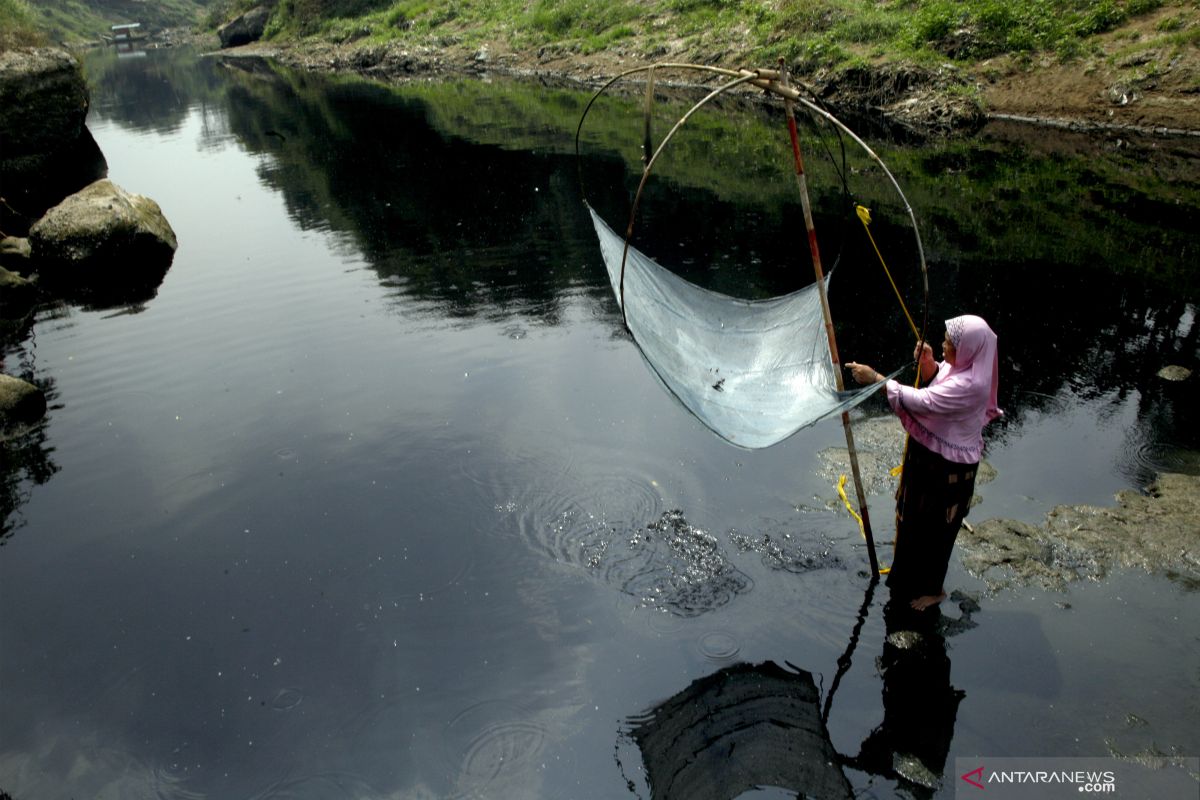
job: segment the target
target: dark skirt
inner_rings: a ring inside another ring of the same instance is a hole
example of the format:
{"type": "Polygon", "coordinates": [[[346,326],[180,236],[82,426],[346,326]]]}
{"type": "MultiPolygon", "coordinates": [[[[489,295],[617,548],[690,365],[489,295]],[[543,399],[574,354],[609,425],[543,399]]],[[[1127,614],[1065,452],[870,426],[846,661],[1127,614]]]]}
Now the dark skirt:
{"type": "Polygon", "coordinates": [[[910,438],[897,497],[897,536],[893,561],[887,582],[894,594],[909,598],[941,594],[948,564],[958,532],[967,514],[972,497],[978,464],[961,464],[949,461],[910,438]]]}

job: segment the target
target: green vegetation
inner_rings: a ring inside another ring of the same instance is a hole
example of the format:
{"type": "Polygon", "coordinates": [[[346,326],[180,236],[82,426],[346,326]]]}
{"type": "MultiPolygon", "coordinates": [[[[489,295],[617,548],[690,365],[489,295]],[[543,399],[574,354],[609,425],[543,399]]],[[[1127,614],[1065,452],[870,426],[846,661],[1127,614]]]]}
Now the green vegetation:
{"type": "Polygon", "coordinates": [[[736,53],[760,62],[782,58],[806,68],[843,65],[888,56],[920,62],[973,61],[1004,54],[1054,53],[1063,60],[1087,52],[1088,39],[1166,6],[1177,12],[1161,21],[1159,30],[1193,42],[1200,12],[1192,0],[465,0],[451,4],[420,0],[280,0],[268,31],[273,37],[312,36],[336,43],[363,39],[376,44],[393,40],[437,46],[497,43],[518,50],[550,49],[557,53],[589,53],[608,48],[636,48],[634,55],[647,57],[686,50],[693,55],[736,53]]]}
{"type": "MultiPolygon", "coordinates": [[[[112,24],[139,22],[147,32],[168,27],[193,26],[199,22],[201,9],[208,4],[208,0],[62,0],[0,0],[0,47],[8,40],[9,19],[25,25],[25,30],[35,30],[41,37],[54,41],[97,41],[101,35],[108,34],[112,24]]],[[[19,42],[9,46],[24,46],[19,42]]]]}
{"type": "Polygon", "coordinates": [[[45,35],[38,29],[35,18],[26,0],[0,0],[0,52],[13,48],[43,45],[46,40],[45,35]]]}

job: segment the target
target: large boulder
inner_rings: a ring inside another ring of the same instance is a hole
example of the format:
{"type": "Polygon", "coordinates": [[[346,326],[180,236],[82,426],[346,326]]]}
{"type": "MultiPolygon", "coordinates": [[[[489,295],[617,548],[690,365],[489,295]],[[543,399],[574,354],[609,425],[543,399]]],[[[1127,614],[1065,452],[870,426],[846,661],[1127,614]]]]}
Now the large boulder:
{"type": "Polygon", "coordinates": [[[4,143],[0,158],[7,162],[43,156],[75,142],[82,132],[89,105],[89,95],[79,61],[63,49],[52,48],[32,48],[0,52],[0,138],[4,143]]]}
{"type": "Polygon", "coordinates": [[[106,178],[91,184],[51,209],[31,227],[29,238],[33,263],[42,281],[69,296],[77,294],[102,297],[117,296],[130,289],[155,290],[170,266],[177,244],[176,236],[157,203],[146,197],[125,191],[106,178]]]}
{"type": "Polygon", "coordinates": [[[258,6],[246,12],[218,28],[217,32],[222,48],[234,47],[256,41],[262,37],[267,22],[271,14],[271,10],[264,6],[258,6]]]}
{"type": "Polygon", "coordinates": [[[29,48],[0,52],[0,185],[5,202],[0,205],[0,229],[10,234],[23,235],[34,220],[52,204],[107,173],[107,164],[84,124],[89,106],[89,94],[79,62],[64,50],[53,48],[29,48]]]}
{"type": "Polygon", "coordinates": [[[23,380],[8,375],[0,374],[0,431],[16,424],[36,422],[46,414],[47,406],[44,394],[39,388],[23,380]]]}

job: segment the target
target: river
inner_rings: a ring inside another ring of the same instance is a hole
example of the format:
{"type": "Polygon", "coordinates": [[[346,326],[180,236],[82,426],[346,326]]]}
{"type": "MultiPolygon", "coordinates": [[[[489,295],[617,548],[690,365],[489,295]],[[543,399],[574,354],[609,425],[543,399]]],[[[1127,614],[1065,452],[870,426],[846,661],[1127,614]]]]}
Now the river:
{"type": "MultiPolygon", "coordinates": [[[[576,161],[573,136],[587,93],[502,79],[413,83],[398,87],[166,50],[88,56],[92,131],[116,184],[159,202],[181,245],[154,297],[100,308],[58,303],[40,310],[30,333],[4,350],[5,372],[31,377],[50,397],[46,422],[5,445],[5,516],[0,551],[0,787],[14,798],[609,798],[657,796],[645,722],[666,699],[744,666],[779,665],[789,682],[811,673],[840,770],[858,797],[955,797],[955,759],[1014,756],[1200,755],[1200,593],[1193,578],[1114,569],[1102,580],[994,591],[952,559],[943,618],[907,682],[883,612],[887,589],[868,586],[865,549],[820,456],[845,444],[838,422],[821,422],[766,450],[737,450],[710,433],[662,390],[622,327],[579,188],[617,225],[637,179],[641,99],[618,96],[598,105],[576,161]]],[[[1004,517],[1037,523],[1058,503],[1111,505],[1115,491],[1145,487],[1159,471],[1200,473],[1196,379],[1176,385],[1155,377],[1164,365],[1195,367],[1200,156],[1194,143],[994,127],[972,141],[915,144],[870,137],[913,203],[930,269],[930,339],[941,341],[940,320],[968,311],[985,316],[1000,335],[1003,421],[989,428],[987,461],[996,470],[970,520],[1004,517]]],[[[638,225],[639,245],[699,283],[739,297],[769,297],[812,281],[783,128],[733,102],[698,120],[652,181],[638,225]]],[[[911,229],[878,170],[823,129],[805,126],[819,236],[834,273],[830,296],[843,358],[896,369],[911,355],[912,333],[847,203],[871,205],[875,236],[916,316],[924,309],[911,229]]],[[[740,764],[745,796],[795,796],[781,771],[722,751],[722,765],[740,764]]],[[[889,540],[889,488],[871,495],[877,538],[889,540]]],[[[655,115],[660,136],[685,106],[666,96],[655,115]]],[[[749,725],[781,713],[776,702],[738,712],[749,725]]],[[[856,410],[858,423],[887,415],[879,402],[856,410]]]]}

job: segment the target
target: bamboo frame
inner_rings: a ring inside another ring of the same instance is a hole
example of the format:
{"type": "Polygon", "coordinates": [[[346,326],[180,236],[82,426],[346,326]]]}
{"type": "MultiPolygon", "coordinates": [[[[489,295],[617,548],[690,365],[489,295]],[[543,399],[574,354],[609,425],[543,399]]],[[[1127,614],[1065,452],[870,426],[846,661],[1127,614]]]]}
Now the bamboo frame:
{"type": "MultiPolygon", "coordinates": [[[[790,85],[786,70],[758,69],[733,70],[705,65],[671,62],[662,62],[627,70],[613,77],[599,88],[588,102],[580,118],[575,137],[576,156],[580,155],[580,137],[584,120],[598,97],[621,79],[640,72],[649,72],[646,90],[643,153],[644,168],[632,205],[626,230],[618,290],[624,324],[628,327],[624,299],[624,283],[625,267],[638,207],[653,164],[673,136],[694,113],[718,96],[740,85],[751,85],[783,98],[793,151],[796,173],[812,260],[824,317],[837,388],[841,392],[844,384],[813,221],[793,107],[798,103],[848,136],[882,169],[899,197],[910,220],[916,243],[925,297],[922,327],[918,340],[923,343],[928,323],[928,273],[924,250],[914,212],[898,182],[881,158],[853,131],[829,112],[810,101],[790,85]],[[702,71],[731,78],[691,107],[675,124],[652,155],[648,155],[651,142],[651,112],[655,72],[661,69],[681,69],[702,71]]],[[[872,572],[872,583],[878,580],[879,566],[848,412],[842,412],[842,418],[872,572]]]]}

